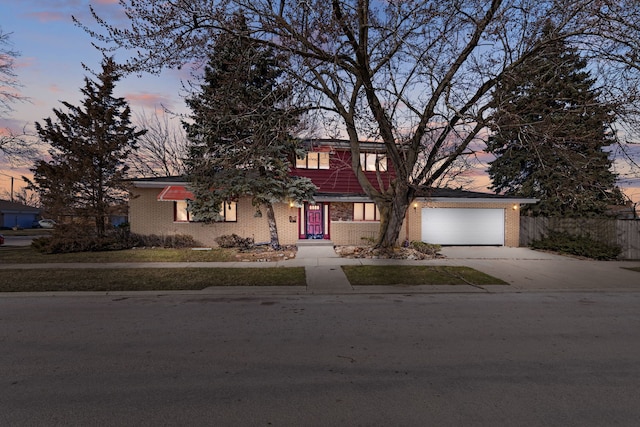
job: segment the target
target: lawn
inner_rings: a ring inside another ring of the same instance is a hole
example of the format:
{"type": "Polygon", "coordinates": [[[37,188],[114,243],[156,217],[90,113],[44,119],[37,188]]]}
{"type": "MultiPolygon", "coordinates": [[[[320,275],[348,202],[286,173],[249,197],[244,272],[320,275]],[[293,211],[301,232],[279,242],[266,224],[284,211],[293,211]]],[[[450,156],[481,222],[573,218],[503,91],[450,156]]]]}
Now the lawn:
{"type": "Polygon", "coordinates": [[[200,290],[212,286],[306,286],[304,267],[292,268],[275,267],[275,268],[173,268],[138,268],[116,269],[103,268],[97,269],[12,269],[0,270],[2,277],[8,279],[0,281],[0,292],[37,292],[60,291],[99,291],[103,292],[124,291],[141,291],[200,290]]]}
{"type": "MultiPolygon", "coordinates": [[[[62,268],[32,269],[2,269],[0,273],[5,280],[0,281],[0,292],[91,291],[200,290],[212,286],[306,286],[304,268],[285,268],[281,267],[261,268],[135,268],[117,269],[109,268],[108,263],[160,262],[214,262],[237,261],[235,250],[215,248],[211,250],[171,249],[153,248],[103,252],[90,252],[44,255],[29,247],[0,247],[0,264],[65,263],[104,263],[104,268],[82,268],[66,269],[62,268]]],[[[508,284],[501,280],[467,267],[435,266],[342,266],[352,285],[471,285],[508,284]]]]}
{"type": "Polygon", "coordinates": [[[344,271],[352,286],[375,285],[491,285],[508,285],[503,281],[468,267],[438,266],[342,266],[344,271]]]}
{"type": "Polygon", "coordinates": [[[236,261],[236,250],[216,248],[209,250],[151,248],[141,248],[117,251],[85,252],[58,254],[43,254],[34,250],[30,247],[5,247],[0,247],[0,264],[27,263],[84,263],[141,262],[219,262],[236,261]]]}

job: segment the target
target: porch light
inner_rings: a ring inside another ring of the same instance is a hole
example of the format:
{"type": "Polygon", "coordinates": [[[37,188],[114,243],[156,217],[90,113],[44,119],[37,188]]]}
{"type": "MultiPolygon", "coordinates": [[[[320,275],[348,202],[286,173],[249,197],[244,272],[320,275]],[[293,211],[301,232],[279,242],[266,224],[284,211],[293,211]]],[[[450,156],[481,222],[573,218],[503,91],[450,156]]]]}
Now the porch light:
{"type": "Polygon", "coordinates": [[[512,209],[515,210],[513,211],[518,210],[518,206],[519,205],[515,204],[512,206],[512,209]]]}
{"type": "Polygon", "coordinates": [[[414,211],[417,209],[418,205],[417,201],[416,203],[415,201],[413,204],[414,211]]]}

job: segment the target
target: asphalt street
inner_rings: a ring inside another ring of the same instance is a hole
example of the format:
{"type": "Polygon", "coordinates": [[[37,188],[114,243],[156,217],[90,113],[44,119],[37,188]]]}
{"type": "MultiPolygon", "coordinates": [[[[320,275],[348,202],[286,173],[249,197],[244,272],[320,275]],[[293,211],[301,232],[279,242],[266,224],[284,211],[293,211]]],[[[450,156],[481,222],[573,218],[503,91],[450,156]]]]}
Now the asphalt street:
{"type": "Polygon", "coordinates": [[[189,295],[73,295],[0,298],[0,426],[129,426],[194,425],[229,426],[428,426],[640,426],[638,391],[640,380],[640,292],[535,292],[484,294],[244,296],[189,295]]]}

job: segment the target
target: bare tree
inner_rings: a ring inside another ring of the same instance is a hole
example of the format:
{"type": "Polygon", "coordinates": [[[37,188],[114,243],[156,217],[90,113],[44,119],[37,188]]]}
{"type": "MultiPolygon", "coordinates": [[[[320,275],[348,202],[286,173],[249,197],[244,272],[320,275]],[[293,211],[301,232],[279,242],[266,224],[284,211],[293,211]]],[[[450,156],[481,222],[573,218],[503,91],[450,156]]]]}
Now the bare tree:
{"type": "Polygon", "coordinates": [[[136,122],[139,128],[146,129],[147,133],[141,136],[137,141],[138,149],[130,154],[128,161],[132,173],[142,177],[167,176],[182,176],[185,172],[184,161],[187,155],[187,144],[185,132],[180,122],[175,123],[166,111],[160,113],[156,110],[152,113],[143,112],[136,115],[136,122]]]}
{"type": "Polygon", "coordinates": [[[507,72],[538,52],[547,44],[561,40],[578,49],[589,61],[600,84],[610,99],[628,108],[619,111],[632,114],[638,111],[640,67],[640,4],[635,0],[434,0],[381,1],[361,0],[186,0],[171,2],[160,0],[119,0],[131,22],[128,28],[117,28],[93,13],[103,31],[96,32],[84,27],[106,51],[119,48],[135,50],[136,55],[122,66],[124,70],[134,72],[158,72],[164,67],[179,67],[185,64],[201,64],[210,50],[214,33],[234,30],[226,27],[224,18],[236,10],[243,10],[252,26],[250,38],[275,48],[286,50],[292,57],[291,73],[305,88],[299,100],[312,105],[330,122],[339,123],[341,131],[349,137],[352,156],[352,168],[364,190],[377,204],[382,215],[378,246],[395,246],[407,210],[420,188],[432,186],[448,173],[457,160],[469,154],[468,147],[484,130],[492,112],[489,103],[492,90],[507,72]],[[360,163],[360,141],[373,139],[382,143],[398,178],[379,190],[363,173],[360,163]],[[551,37],[541,38],[542,30],[550,22],[555,29],[551,37]]]}
{"type": "Polygon", "coordinates": [[[40,199],[38,193],[32,190],[27,187],[23,187],[18,190],[11,192],[7,191],[3,191],[0,195],[0,199],[10,200],[14,202],[22,204],[26,206],[36,207],[40,207],[40,199]]]}
{"type": "MultiPolygon", "coordinates": [[[[21,85],[18,80],[15,71],[15,59],[21,54],[11,48],[10,37],[11,33],[6,33],[0,27],[0,119],[4,119],[13,111],[12,104],[16,102],[28,100],[27,98],[21,95],[19,91],[21,85]]],[[[0,152],[10,163],[17,163],[31,156],[35,151],[33,141],[23,128],[22,134],[18,134],[8,128],[0,128],[0,152]]]]}
{"type": "Polygon", "coordinates": [[[15,60],[21,53],[12,49],[10,39],[11,33],[6,33],[0,27],[0,114],[4,115],[13,110],[11,104],[24,99],[18,91],[20,85],[17,79],[17,76],[14,70],[15,66],[15,60]]]}

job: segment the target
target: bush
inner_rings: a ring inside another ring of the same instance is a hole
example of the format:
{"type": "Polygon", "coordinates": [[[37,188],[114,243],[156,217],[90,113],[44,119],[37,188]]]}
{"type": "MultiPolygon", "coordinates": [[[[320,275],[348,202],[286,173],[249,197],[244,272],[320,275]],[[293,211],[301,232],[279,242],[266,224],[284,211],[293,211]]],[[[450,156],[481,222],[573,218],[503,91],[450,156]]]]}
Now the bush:
{"type": "Polygon", "coordinates": [[[550,231],[549,235],[539,240],[533,241],[530,248],[542,250],[549,250],[567,254],[585,257],[600,260],[608,260],[615,259],[621,254],[621,248],[616,245],[610,245],[594,239],[589,235],[574,235],[564,232],[558,232],[550,231]]]}
{"type": "Polygon", "coordinates": [[[93,231],[83,227],[63,225],[57,227],[50,236],[34,239],[31,246],[39,252],[48,254],[80,252],[89,252],[121,250],[139,247],[185,248],[199,245],[191,235],[141,235],[130,233],[127,227],[114,228],[104,236],[98,236],[93,231]]]}
{"type": "Polygon", "coordinates": [[[373,237],[361,237],[361,239],[365,245],[370,246],[374,246],[376,242],[376,239],[373,237]]]}
{"type": "Polygon", "coordinates": [[[431,244],[420,241],[413,241],[409,244],[410,248],[411,248],[423,254],[431,256],[435,256],[441,251],[441,246],[436,244],[431,244]]]}
{"type": "Polygon", "coordinates": [[[223,235],[216,238],[215,240],[218,245],[223,248],[237,248],[242,250],[246,250],[251,249],[254,245],[254,238],[243,238],[234,233],[230,235],[223,235]]]}
{"type": "Polygon", "coordinates": [[[173,248],[178,249],[195,247],[200,246],[200,243],[194,239],[192,235],[184,235],[180,234],[170,235],[142,235],[131,233],[128,237],[128,243],[129,247],[150,247],[173,248]]]}

